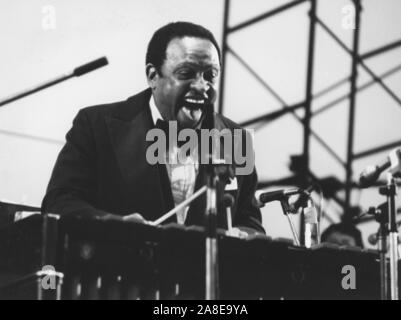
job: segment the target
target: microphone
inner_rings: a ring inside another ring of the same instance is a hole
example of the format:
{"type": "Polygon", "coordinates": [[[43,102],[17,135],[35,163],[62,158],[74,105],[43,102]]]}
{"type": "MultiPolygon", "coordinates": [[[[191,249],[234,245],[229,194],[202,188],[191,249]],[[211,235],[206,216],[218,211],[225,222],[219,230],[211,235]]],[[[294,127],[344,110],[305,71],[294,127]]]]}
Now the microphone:
{"type": "Polygon", "coordinates": [[[74,69],[73,74],[74,76],[78,77],[97,69],[102,67],[106,65],[108,65],[108,61],[106,57],[102,57],[102,58],[97,59],[88,63],[78,67],[74,69]]]}
{"type": "MultiPolygon", "coordinates": [[[[379,240],[379,232],[380,228],[378,231],[369,235],[367,241],[368,239],[368,242],[372,245],[376,245],[379,240]]],[[[397,223],[397,227],[401,226],[401,221],[398,221],[397,223]]]]}
{"type": "Polygon", "coordinates": [[[227,207],[232,207],[234,203],[234,198],[231,194],[227,193],[225,194],[224,194],[223,198],[224,206],[227,207]]]}
{"type": "Polygon", "coordinates": [[[390,162],[388,158],[385,158],[387,159],[383,161],[379,164],[375,166],[370,165],[365,168],[365,169],[361,174],[359,180],[359,186],[363,188],[365,188],[370,187],[373,183],[377,181],[379,177],[382,172],[390,167],[390,162]]]}
{"type": "Polygon", "coordinates": [[[376,165],[366,167],[364,171],[360,174],[359,183],[360,188],[366,188],[372,186],[373,183],[377,181],[381,173],[385,171],[386,169],[390,168],[390,173],[395,174],[401,171],[401,148],[397,148],[390,152],[390,154],[386,158],[376,165]]]}
{"type": "Polygon", "coordinates": [[[307,203],[310,198],[310,194],[315,190],[319,192],[320,192],[320,187],[319,185],[315,183],[310,186],[305,190],[302,191],[300,195],[291,205],[292,210],[293,212],[297,212],[299,208],[303,207],[307,207],[307,203]]]}
{"type": "Polygon", "coordinates": [[[227,193],[223,196],[224,207],[225,205],[227,216],[227,228],[228,232],[231,232],[233,227],[232,226],[232,216],[231,209],[234,204],[235,200],[233,196],[231,194],[227,193]]]}
{"type": "Polygon", "coordinates": [[[378,233],[376,232],[377,233],[373,233],[368,236],[368,242],[372,245],[376,245],[378,241],[378,233]]]}
{"type": "Polygon", "coordinates": [[[279,201],[296,194],[303,194],[306,192],[305,191],[299,188],[292,188],[290,189],[281,189],[269,192],[265,192],[260,194],[257,198],[258,201],[263,204],[274,201],[279,201]]]}

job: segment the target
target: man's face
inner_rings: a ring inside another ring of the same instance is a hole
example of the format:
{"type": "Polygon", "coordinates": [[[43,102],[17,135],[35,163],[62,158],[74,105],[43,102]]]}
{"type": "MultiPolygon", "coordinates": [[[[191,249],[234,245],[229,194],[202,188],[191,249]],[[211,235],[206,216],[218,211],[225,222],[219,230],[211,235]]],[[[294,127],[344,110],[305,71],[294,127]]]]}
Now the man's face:
{"type": "Polygon", "coordinates": [[[332,243],[335,244],[342,246],[346,245],[347,246],[357,246],[356,243],[355,239],[351,236],[337,231],[335,231],[328,236],[326,242],[332,243]]]}
{"type": "Polygon", "coordinates": [[[158,74],[152,65],[147,65],[147,70],[148,82],[152,89],[156,105],[165,120],[176,120],[179,128],[194,128],[199,124],[206,105],[214,102],[216,97],[216,90],[220,68],[219,58],[217,50],[210,40],[192,37],[185,37],[181,38],[174,38],[168,45],[166,52],[166,58],[158,74]]]}

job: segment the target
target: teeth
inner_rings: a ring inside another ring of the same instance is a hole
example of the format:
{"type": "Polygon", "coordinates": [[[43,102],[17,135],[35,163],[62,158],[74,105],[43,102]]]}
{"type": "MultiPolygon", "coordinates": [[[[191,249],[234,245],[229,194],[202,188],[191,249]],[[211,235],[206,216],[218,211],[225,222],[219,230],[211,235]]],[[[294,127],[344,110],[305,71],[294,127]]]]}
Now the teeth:
{"type": "Polygon", "coordinates": [[[203,104],[204,102],[204,100],[202,99],[195,99],[187,98],[186,101],[190,103],[199,104],[203,104]]]}

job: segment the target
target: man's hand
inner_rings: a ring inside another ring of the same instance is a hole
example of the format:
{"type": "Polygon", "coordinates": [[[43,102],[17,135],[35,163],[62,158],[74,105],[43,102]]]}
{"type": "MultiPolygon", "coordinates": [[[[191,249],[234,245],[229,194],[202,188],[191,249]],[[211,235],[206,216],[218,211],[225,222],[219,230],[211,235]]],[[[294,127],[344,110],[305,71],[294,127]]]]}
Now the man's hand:
{"type": "Polygon", "coordinates": [[[230,230],[227,230],[226,233],[227,236],[236,237],[242,239],[244,239],[248,237],[248,233],[239,229],[235,227],[230,230]]]}
{"type": "Polygon", "coordinates": [[[150,221],[148,221],[145,219],[144,219],[142,215],[138,213],[134,213],[126,216],[124,216],[121,218],[125,221],[135,222],[137,223],[150,224],[150,221]]]}

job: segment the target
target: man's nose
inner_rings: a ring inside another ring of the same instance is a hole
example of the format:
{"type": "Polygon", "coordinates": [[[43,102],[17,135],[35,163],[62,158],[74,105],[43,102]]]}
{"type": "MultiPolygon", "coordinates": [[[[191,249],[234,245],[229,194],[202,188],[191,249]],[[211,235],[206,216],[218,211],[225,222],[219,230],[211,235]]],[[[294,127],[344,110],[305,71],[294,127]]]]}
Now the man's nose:
{"type": "Polygon", "coordinates": [[[191,83],[191,87],[198,92],[205,93],[209,90],[210,86],[208,82],[202,77],[204,76],[199,76],[191,83]]]}

